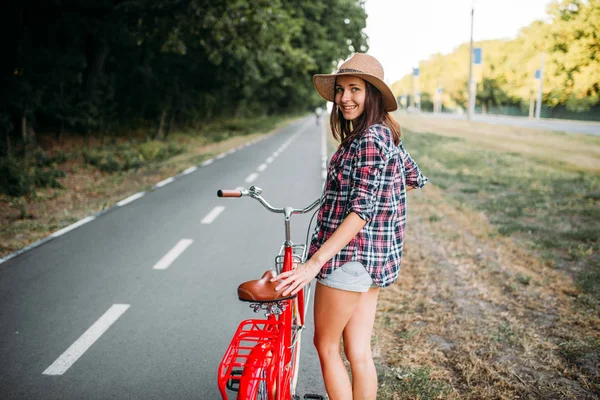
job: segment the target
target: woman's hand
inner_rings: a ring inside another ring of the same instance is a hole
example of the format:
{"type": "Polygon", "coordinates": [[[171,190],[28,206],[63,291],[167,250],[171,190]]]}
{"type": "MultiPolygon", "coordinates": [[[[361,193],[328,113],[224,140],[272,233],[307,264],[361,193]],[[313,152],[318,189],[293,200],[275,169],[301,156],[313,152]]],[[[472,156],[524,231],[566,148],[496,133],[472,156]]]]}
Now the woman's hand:
{"type": "Polygon", "coordinates": [[[272,282],[281,281],[275,290],[279,291],[285,288],[282,296],[296,295],[300,290],[314,279],[322,267],[315,262],[310,260],[303,264],[300,264],[290,271],[281,273],[270,281],[272,282]]]}

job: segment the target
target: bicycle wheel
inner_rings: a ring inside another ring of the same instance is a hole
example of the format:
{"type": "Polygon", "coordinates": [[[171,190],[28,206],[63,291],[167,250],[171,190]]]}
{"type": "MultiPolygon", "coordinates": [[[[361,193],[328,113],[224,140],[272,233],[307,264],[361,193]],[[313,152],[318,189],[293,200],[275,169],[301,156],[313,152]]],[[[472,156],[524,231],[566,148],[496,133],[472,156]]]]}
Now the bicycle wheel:
{"type": "Polygon", "coordinates": [[[251,394],[253,400],[269,400],[267,386],[268,388],[266,377],[267,379],[267,371],[263,369],[259,374],[260,374],[261,379],[257,387],[256,394],[251,394]]]}

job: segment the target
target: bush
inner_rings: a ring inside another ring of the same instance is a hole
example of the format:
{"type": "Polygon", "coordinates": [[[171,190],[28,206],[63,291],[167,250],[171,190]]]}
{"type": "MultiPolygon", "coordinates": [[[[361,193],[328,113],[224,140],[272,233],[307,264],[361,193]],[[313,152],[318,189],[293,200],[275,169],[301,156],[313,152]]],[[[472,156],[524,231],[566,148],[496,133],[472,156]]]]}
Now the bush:
{"type": "Polygon", "coordinates": [[[88,164],[96,167],[102,171],[108,173],[121,172],[133,169],[137,169],[151,162],[160,162],[185,151],[185,148],[174,143],[170,143],[166,144],[160,141],[149,141],[143,143],[136,149],[129,145],[124,145],[111,149],[102,149],[94,152],[84,151],[83,154],[84,161],[88,164]]]}
{"type": "Polygon", "coordinates": [[[44,152],[39,150],[34,153],[35,164],[40,167],[48,167],[54,164],[60,164],[66,162],[68,158],[67,154],[61,151],[57,152],[54,156],[49,156],[44,152]]]}
{"type": "Polygon", "coordinates": [[[44,188],[45,187],[64,189],[64,187],[56,178],[66,177],[64,171],[55,169],[45,170],[39,168],[35,168],[34,171],[33,180],[36,187],[44,188]]]}
{"type": "Polygon", "coordinates": [[[33,186],[33,179],[29,176],[25,163],[10,157],[0,160],[0,192],[13,197],[19,197],[31,193],[33,186]]]}

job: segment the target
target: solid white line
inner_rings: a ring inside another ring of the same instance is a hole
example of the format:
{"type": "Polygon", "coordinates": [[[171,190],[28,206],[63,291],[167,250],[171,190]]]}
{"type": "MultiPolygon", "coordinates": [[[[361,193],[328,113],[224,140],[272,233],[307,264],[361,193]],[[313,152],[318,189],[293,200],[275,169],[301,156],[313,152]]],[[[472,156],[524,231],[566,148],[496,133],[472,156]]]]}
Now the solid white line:
{"type": "Polygon", "coordinates": [[[264,171],[267,167],[268,166],[264,163],[262,164],[256,169],[260,172],[264,171]]]}
{"type": "Polygon", "coordinates": [[[131,305],[125,304],[114,304],[85,332],[51,365],[42,373],[45,375],[61,375],[65,373],[97,340],[131,305]]]}
{"type": "Polygon", "coordinates": [[[116,203],[117,206],[123,206],[140,198],[146,194],[145,192],[140,192],[116,203]]]}
{"type": "Polygon", "coordinates": [[[191,173],[197,170],[198,168],[195,166],[193,166],[187,169],[182,172],[182,175],[186,175],[191,173]]]}
{"type": "Polygon", "coordinates": [[[253,182],[259,175],[258,173],[252,173],[244,180],[248,183],[249,183],[253,182]]]}
{"type": "Polygon", "coordinates": [[[89,216],[73,224],[59,230],[51,234],[52,235],[49,236],[54,238],[62,235],[82,225],[95,219],[95,217],[93,216],[89,216]]]}
{"type": "Polygon", "coordinates": [[[202,168],[203,167],[206,166],[214,162],[214,159],[211,158],[211,159],[206,160],[200,164],[202,168]]]}
{"type": "Polygon", "coordinates": [[[209,224],[211,223],[224,211],[225,207],[221,206],[217,206],[202,219],[201,223],[204,224],[209,224]]]}
{"type": "Polygon", "coordinates": [[[228,154],[224,152],[225,153],[222,153],[215,157],[217,159],[221,159],[223,158],[228,154]]]}
{"type": "Polygon", "coordinates": [[[162,187],[176,180],[175,179],[174,177],[170,177],[156,184],[155,187],[158,188],[162,187]]]}
{"type": "Polygon", "coordinates": [[[185,251],[187,247],[193,243],[193,240],[189,239],[182,239],[164,256],[153,267],[153,269],[162,270],[167,268],[185,251]]]}

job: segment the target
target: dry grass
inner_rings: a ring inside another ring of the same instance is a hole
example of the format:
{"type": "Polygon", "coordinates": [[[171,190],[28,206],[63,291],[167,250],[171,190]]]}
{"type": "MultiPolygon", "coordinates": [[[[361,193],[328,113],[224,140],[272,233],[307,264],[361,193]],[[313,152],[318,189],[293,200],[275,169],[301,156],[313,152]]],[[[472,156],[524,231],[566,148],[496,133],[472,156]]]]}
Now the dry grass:
{"type": "MultiPolygon", "coordinates": [[[[458,194],[451,188],[436,187],[435,180],[422,191],[409,194],[409,215],[402,271],[398,283],[380,293],[375,333],[375,345],[380,367],[380,398],[385,399],[591,399],[600,396],[600,320],[597,305],[583,294],[569,270],[557,268],[518,235],[503,235],[489,216],[498,214],[484,207],[488,189],[481,178],[481,189],[458,194]]],[[[418,136],[417,130],[463,139],[461,145],[531,157],[533,153],[543,164],[556,156],[556,151],[546,153],[538,144],[563,139],[572,151],[564,156],[561,168],[598,171],[598,160],[592,160],[599,143],[595,138],[527,131],[453,121],[430,121],[411,116],[399,118],[405,130],[407,147],[427,174],[434,165],[444,168],[456,160],[439,159],[421,163],[422,151],[412,152],[411,135],[418,136]]],[[[455,184],[449,177],[445,182],[440,174],[439,181],[455,184]]],[[[541,215],[528,218],[545,218],[541,215]]]]}
{"type": "Polygon", "coordinates": [[[550,132],[538,129],[486,124],[482,122],[472,122],[461,120],[449,120],[441,118],[428,118],[416,115],[398,114],[396,118],[400,120],[402,128],[407,128],[414,132],[434,132],[439,135],[465,139],[472,143],[479,144],[488,149],[513,152],[543,160],[551,159],[577,169],[582,169],[596,172],[600,171],[600,137],[579,134],[574,135],[557,132],[550,132]]]}

